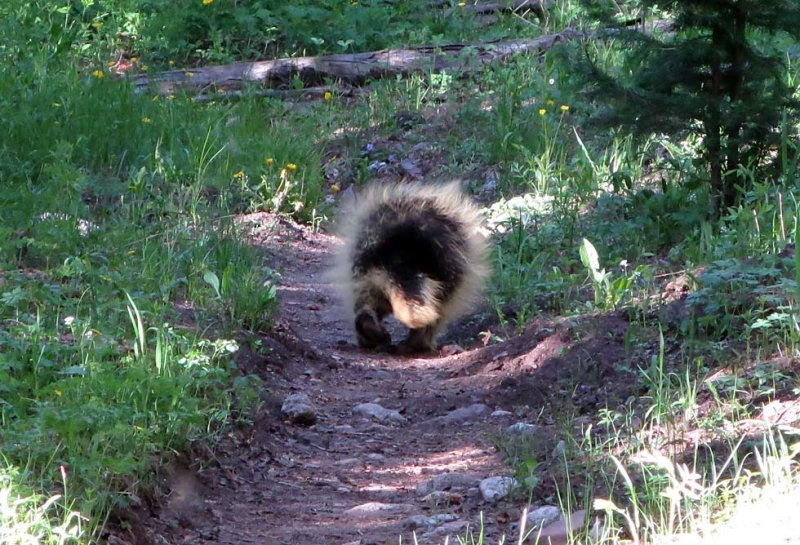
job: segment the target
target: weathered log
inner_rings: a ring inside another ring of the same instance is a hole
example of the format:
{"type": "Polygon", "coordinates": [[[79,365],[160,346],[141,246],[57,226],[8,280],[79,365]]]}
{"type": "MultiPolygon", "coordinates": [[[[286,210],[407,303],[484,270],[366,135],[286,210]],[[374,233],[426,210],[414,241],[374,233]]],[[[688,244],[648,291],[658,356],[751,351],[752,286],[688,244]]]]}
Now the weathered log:
{"type": "MultiPolygon", "coordinates": [[[[553,4],[553,0],[513,0],[509,2],[488,2],[466,3],[461,7],[455,8],[451,8],[445,11],[445,15],[451,15],[459,10],[466,11],[481,15],[506,11],[517,12],[528,10],[532,11],[539,19],[543,19],[546,15],[548,10],[553,4]]],[[[436,5],[445,5],[450,4],[449,0],[437,0],[436,5]]]]}
{"type": "Polygon", "coordinates": [[[583,36],[582,32],[567,28],[560,33],[535,38],[468,44],[452,44],[440,46],[427,46],[350,54],[342,54],[313,57],[286,58],[266,61],[248,62],[169,71],[151,74],[138,74],[132,77],[132,83],[137,90],[168,94],[181,90],[229,90],[252,84],[275,88],[287,87],[298,77],[305,86],[314,86],[331,80],[353,85],[363,84],[366,80],[422,72],[439,72],[448,71],[462,73],[478,70],[485,64],[508,58],[517,54],[548,51],[558,42],[583,36]]]}

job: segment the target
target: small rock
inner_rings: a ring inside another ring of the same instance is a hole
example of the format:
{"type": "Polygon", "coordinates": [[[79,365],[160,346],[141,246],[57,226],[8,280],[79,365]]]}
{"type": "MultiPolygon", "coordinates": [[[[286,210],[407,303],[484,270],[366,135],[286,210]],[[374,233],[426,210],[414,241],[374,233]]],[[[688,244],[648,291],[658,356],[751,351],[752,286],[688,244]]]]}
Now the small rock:
{"type": "Polygon", "coordinates": [[[347,424],[343,424],[345,425],[336,425],[334,428],[335,431],[339,433],[352,433],[356,432],[352,425],[347,424]]]}
{"type": "Polygon", "coordinates": [[[564,440],[560,440],[556,445],[551,454],[551,458],[559,460],[563,460],[566,452],[566,444],[564,440]]]}
{"type": "Polygon", "coordinates": [[[408,518],[403,522],[403,527],[407,530],[415,530],[421,528],[429,528],[441,525],[441,524],[454,521],[458,519],[456,515],[444,513],[430,516],[420,515],[415,515],[408,518]]]}
{"type": "Polygon", "coordinates": [[[429,531],[423,535],[424,541],[428,541],[432,539],[439,538],[443,536],[447,536],[453,539],[445,539],[445,543],[452,541],[453,542],[457,542],[458,536],[463,533],[465,528],[469,525],[469,522],[464,520],[457,520],[449,522],[445,522],[429,531]]]}
{"type": "Polygon", "coordinates": [[[381,462],[385,460],[385,456],[381,454],[377,453],[371,453],[366,456],[366,457],[369,461],[376,462],[381,462]]]}
{"type": "Polygon", "coordinates": [[[506,432],[511,435],[521,435],[533,433],[537,428],[537,426],[533,424],[521,422],[516,422],[518,423],[513,424],[506,428],[506,432]]]}
{"type": "Polygon", "coordinates": [[[361,460],[357,458],[345,458],[334,462],[335,465],[340,466],[344,466],[357,465],[361,463],[361,460]]]}
{"type": "Polygon", "coordinates": [[[490,414],[490,418],[494,418],[499,419],[513,416],[513,413],[509,411],[503,410],[496,410],[490,414]]]}
{"type": "Polygon", "coordinates": [[[483,499],[488,502],[494,502],[508,495],[512,490],[518,486],[518,482],[512,477],[497,476],[491,477],[481,480],[479,487],[483,499]]]}
{"type": "Polygon", "coordinates": [[[463,496],[460,494],[447,491],[434,491],[423,497],[421,501],[439,507],[439,506],[458,505],[463,503],[463,496]]]}
{"type": "Polygon", "coordinates": [[[479,403],[464,407],[454,410],[447,414],[437,419],[438,420],[445,423],[461,423],[475,419],[486,414],[490,410],[488,406],[479,403]]]}
{"type": "Polygon", "coordinates": [[[526,520],[527,528],[537,530],[546,526],[557,520],[561,516],[561,512],[558,507],[550,505],[545,505],[529,511],[526,520]]]}
{"type": "Polygon", "coordinates": [[[296,393],[288,396],[284,401],[281,408],[282,414],[288,418],[292,423],[309,426],[315,423],[317,419],[317,414],[308,396],[303,393],[296,393]]]}
{"type": "Polygon", "coordinates": [[[452,472],[438,475],[417,485],[416,490],[417,495],[423,497],[434,491],[440,491],[454,489],[466,489],[472,487],[477,483],[478,479],[474,476],[467,474],[452,472]]]}
{"type": "Polygon", "coordinates": [[[406,504],[391,504],[376,502],[371,502],[359,505],[345,511],[344,515],[348,517],[365,519],[389,517],[398,514],[407,513],[415,509],[414,505],[406,504]]]}
{"type": "Polygon", "coordinates": [[[560,516],[559,519],[546,526],[539,532],[535,535],[539,536],[540,543],[550,543],[553,545],[565,545],[571,541],[570,536],[574,533],[579,531],[583,528],[586,516],[586,513],[583,509],[566,516],[560,516]]]}
{"type": "Polygon", "coordinates": [[[392,422],[401,424],[406,422],[406,418],[401,415],[397,410],[389,410],[378,404],[374,403],[363,403],[354,407],[352,411],[355,414],[363,417],[376,419],[380,422],[392,422]]]}
{"type": "Polygon", "coordinates": [[[441,356],[446,357],[452,356],[458,354],[465,352],[465,349],[457,344],[448,344],[441,347],[439,352],[441,356]]]}

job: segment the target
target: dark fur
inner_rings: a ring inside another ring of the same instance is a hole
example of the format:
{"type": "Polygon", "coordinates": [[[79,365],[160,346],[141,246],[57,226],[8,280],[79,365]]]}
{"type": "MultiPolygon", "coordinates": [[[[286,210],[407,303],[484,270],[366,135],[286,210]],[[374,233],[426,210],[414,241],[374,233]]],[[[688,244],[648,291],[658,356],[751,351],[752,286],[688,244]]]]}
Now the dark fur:
{"type": "Polygon", "coordinates": [[[410,329],[408,336],[397,348],[404,353],[435,350],[435,338],[447,321],[464,312],[479,290],[488,273],[485,242],[478,232],[480,221],[478,210],[459,190],[457,184],[441,186],[426,186],[418,184],[389,185],[369,191],[357,205],[344,229],[345,245],[338,258],[337,278],[354,311],[354,324],[359,345],[366,348],[390,349],[392,339],[383,324],[383,319],[391,313],[410,329]]]}

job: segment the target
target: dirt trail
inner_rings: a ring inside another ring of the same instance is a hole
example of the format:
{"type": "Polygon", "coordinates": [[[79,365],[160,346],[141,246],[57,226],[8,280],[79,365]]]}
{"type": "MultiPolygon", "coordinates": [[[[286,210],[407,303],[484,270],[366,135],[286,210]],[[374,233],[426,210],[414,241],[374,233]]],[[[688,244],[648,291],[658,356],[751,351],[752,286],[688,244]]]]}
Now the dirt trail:
{"type": "MultiPolygon", "coordinates": [[[[493,411],[518,409],[521,402],[540,404],[553,384],[537,389],[534,383],[522,384],[517,376],[543,372],[542,363],[565,351],[565,331],[543,326],[507,343],[474,349],[446,357],[413,358],[370,354],[359,350],[353,345],[351,328],[323,275],[335,238],[264,215],[254,215],[244,219],[253,229],[253,243],[265,249],[267,264],[281,272],[280,311],[274,333],[259,339],[261,349],[242,343],[241,367],[262,377],[268,390],[267,400],[254,425],[229,434],[214,450],[217,462],[198,470],[175,471],[166,487],[171,490],[155,518],[146,524],[149,541],[159,543],[314,545],[370,545],[412,543],[414,530],[421,544],[442,543],[479,526],[482,513],[486,543],[498,543],[501,533],[511,539],[524,501],[484,500],[478,488],[479,479],[510,474],[493,442],[502,429],[516,421],[510,412],[500,417],[493,411]],[[317,423],[308,427],[288,422],[281,414],[281,402],[293,392],[307,393],[317,412],[317,423]],[[354,406],[371,402],[401,413],[404,422],[383,422],[353,414],[354,406]],[[468,475],[430,497],[417,487],[430,487],[432,478],[448,473],[468,475]],[[480,414],[464,415],[454,410],[468,407],[480,414]],[[440,516],[436,526],[418,516],[440,516]]],[[[542,448],[550,449],[557,438],[544,438],[542,448]]]]}

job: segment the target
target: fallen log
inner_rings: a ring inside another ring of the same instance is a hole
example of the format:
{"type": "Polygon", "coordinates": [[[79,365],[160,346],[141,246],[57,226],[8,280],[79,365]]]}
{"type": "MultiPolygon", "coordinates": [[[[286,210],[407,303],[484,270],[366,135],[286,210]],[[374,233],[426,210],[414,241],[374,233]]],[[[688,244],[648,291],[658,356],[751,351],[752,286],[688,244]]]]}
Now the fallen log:
{"type": "MultiPolygon", "coordinates": [[[[478,15],[484,15],[492,13],[508,11],[516,13],[529,10],[535,14],[540,19],[545,18],[548,10],[553,4],[553,0],[514,0],[510,2],[488,2],[466,3],[461,7],[451,8],[445,11],[445,15],[448,16],[453,14],[460,10],[471,12],[478,15]]],[[[435,5],[440,6],[451,4],[450,0],[436,0],[435,5]]]]}
{"type": "Polygon", "coordinates": [[[210,91],[238,89],[249,83],[274,88],[288,88],[298,77],[306,87],[333,81],[354,85],[360,85],[371,79],[422,72],[438,72],[449,71],[463,73],[478,70],[489,63],[505,59],[517,54],[547,51],[559,42],[584,36],[582,32],[572,29],[566,29],[562,32],[536,38],[488,42],[476,44],[453,44],[438,46],[426,46],[350,54],[340,54],[315,57],[302,57],[209,66],[136,75],[130,78],[136,91],[170,94],[180,90],[210,91]]]}

